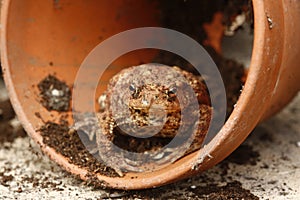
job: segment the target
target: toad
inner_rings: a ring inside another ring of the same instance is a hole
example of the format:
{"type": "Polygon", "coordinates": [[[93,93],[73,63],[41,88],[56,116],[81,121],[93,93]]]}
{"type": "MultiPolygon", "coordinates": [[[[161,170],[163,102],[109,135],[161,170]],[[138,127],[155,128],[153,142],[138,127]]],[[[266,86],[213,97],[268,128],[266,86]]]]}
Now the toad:
{"type": "Polygon", "coordinates": [[[121,175],[125,172],[130,171],[146,171],[144,163],[148,163],[162,164],[168,162],[173,162],[179,158],[173,155],[183,151],[183,156],[200,148],[208,131],[212,113],[212,109],[210,105],[210,98],[206,86],[202,77],[183,70],[178,67],[173,67],[157,64],[142,64],[144,65],[134,66],[123,70],[111,78],[106,91],[99,98],[100,111],[98,115],[100,129],[96,136],[98,150],[100,158],[121,175]],[[116,144],[126,141],[128,146],[125,150],[116,144]],[[162,144],[168,146],[164,151],[157,151],[164,148],[159,141],[169,141],[162,144]],[[171,141],[175,138],[180,142],[174,145],[171,141]],[[150,144],[151,148],[147,148],[150,144]]]}

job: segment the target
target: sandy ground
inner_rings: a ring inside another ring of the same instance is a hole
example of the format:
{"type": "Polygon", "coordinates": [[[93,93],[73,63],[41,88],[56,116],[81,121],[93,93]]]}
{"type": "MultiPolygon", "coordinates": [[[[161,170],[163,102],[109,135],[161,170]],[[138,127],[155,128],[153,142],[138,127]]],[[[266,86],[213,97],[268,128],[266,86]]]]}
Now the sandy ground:
{"type": "MultiPolygon", "coordinates": [[[[221,186],[229,182],[237,181],[241,183],[243,188],[249,189],[251,193],[263,199],[300,199],[300,125],[299,121],[300,117],[300,95],[298,95],[291,104],[276,116],[259,125],[236,153],[236,155],[226,160],[217,166],[198,176],[169,186],[166,186],[155,192],[161,193],[161,198],[165,195],[169,198],[175,196],[180,196],[192,199],[197,191],[208,185],[215,184],[221,186]]],[[[121,191],[116,191],[96,189],[68,174],[45,156],[41,154],[37,146],[33,143],[29,137],[16,138],[11,144],[7,142],[0,145],[0,174],[2,174],[2,180],[0,180],[0,199],[99,199],[107,197],[121,197],[126,198],[127,194],[139,194],[137,199],[148,198],[143,193],[135,192],[125,193],[121,191]]],[[[6,98],[5,91],[2,90],[0,97],[6,98]]]]}
{"type": "MultiPolygon", "coordinates": [[[[300,199],[300,93],[292,103],[280,113],[257,127],[237,152],[239,155],[226,160],[213,168],[193,178],[156,190],[159,194],[157,196],[168,198],[177,196],[182,196],[183,199],[194,199],[195,195],[202,187],[215,184],[221,186],[229,182],[237,181],[241,183],[243,188],[249,189],[251,193],[257,196],[261,199],[300,199]],[[244,161],[238,160],[244,156],[244,161]]],[[[143,199],[148,196],[138,192],[126,192],[96,189],[68,174],[45,156],[41,154],[37,146],[33,143],[29,137],[23,137],[0,145],[0,199],[100,199],[109,197],[112,198],[127,198],[127,195],[138,194],[136,199],[143,199]]],[[[0,99],[7,98],[5,91],[0,89],[0,99]]]]}

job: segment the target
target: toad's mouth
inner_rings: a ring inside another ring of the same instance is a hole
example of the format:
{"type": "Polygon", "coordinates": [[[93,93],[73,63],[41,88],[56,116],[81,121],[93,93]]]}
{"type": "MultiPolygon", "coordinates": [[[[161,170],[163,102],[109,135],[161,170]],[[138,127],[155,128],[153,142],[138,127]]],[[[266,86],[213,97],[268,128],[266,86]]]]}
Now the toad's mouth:
{"type": "Polygon", "coordinates": [[[123,118],[115,119],[117,128],[119,133],[120,132],[124,135],[133,135],[137,137],[146,138],[151,136],[162,137],[174,137],[178,128],[180,127],[181,123],[181,114],[180,110],[175,112],[172,110],[169,112],[164,111],[158,112],[149,112],[142,109],[134,112],[129,115],[126,119],[123,118]]]}
{"type": "MultiPolygon", "coordinates": [[[[151,112],[150,109],[152,108],[138,107],[132,107],[129,109],[133,115],[135,113],[140,114],[147,114],[151,112]]],[[[181,110],[182,109],[168,108],[161,110],[160,108],[159,110],[157,109],[151,111],[156,114],[157,112],[157,114],[164,113],[168,113],[177,112],[181,110]]]]}
{"type": "MultiPolygon", "coordinates": [[[[170,143],[175,136],[171,137],[161,137],[160,133],[151,137],[147,138],[141,138],[132,136],[125,133],[118,127],[115,127],[113,131],[115,136],[113,142],[114,144],[123,149],[132,152],[140,153],[152,151],[155,151],[164,147],[170,143]]],[[[175,148],[175,146],[172,147],[175,148]]]]}

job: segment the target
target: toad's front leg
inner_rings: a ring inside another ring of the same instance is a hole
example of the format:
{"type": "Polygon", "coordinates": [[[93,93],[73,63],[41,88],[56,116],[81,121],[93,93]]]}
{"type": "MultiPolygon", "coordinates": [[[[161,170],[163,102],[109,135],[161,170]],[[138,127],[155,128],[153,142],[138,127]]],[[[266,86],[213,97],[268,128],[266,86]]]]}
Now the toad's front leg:
{"type": "Polygon", "coordinates": [[[120,149],[122,148],[116,146],[113,142],[115,137],[114,130],[117,126],[115,121],[111,116],[111,115],[108,111],[104,111],[98,115],[100,127],[100,131],[97,135],[97,143],[99,155],[102,161],[106,165],[112,168],[121,176],[123,176],[123,172],[130,171],[139,171],[137,167],[138,167],[138,163],[137,163],[126,158],[125,154],[126,150],[120,149]]]}

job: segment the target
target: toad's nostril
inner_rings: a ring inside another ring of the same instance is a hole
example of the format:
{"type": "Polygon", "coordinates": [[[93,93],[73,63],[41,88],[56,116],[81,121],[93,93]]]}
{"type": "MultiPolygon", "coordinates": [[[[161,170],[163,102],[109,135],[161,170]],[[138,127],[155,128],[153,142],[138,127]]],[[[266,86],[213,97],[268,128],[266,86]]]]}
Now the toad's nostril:
{"type": "Polygon", "coordinates": [[[143,98],[141,103],[142,103],[143,106],[149,106],[150,104],[150,102],[145,98],[143,98]]]}

